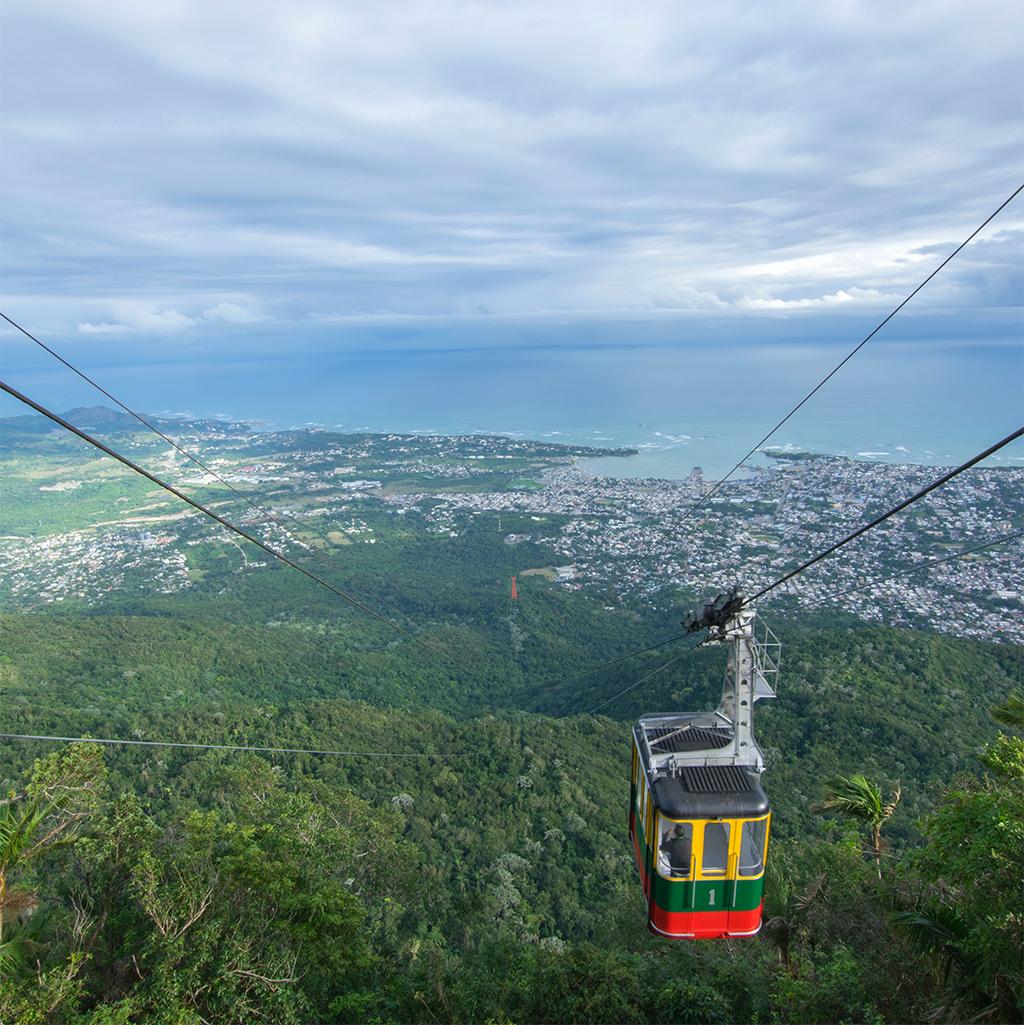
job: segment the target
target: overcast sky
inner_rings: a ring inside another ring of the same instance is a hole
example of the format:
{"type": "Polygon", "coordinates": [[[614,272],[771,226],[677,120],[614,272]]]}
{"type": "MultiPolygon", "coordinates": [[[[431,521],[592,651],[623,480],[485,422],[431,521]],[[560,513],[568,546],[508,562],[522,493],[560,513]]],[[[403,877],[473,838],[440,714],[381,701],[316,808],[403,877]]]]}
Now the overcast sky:
{"type": "MultiPolygon", "coordinates": [[[[528,2],[214,2],[8,0],[3,18],[3,309],[54,340],[129,340],[142,351],[217,339],[329,337],[341,343],[362,324],[401,324],[406,334],[473,328],[474,339],[515,336],[515,325],[616,324],[732,324],[738,333],[757,323],[840,322],[890,306],[1024,179],[1024,23],[1019,2],[836,3],[528,2]]],[[[952,317],[965,335],[1011,337],[1020,326],[1023,197],[916,303],[915,315],[952,317]]]]}

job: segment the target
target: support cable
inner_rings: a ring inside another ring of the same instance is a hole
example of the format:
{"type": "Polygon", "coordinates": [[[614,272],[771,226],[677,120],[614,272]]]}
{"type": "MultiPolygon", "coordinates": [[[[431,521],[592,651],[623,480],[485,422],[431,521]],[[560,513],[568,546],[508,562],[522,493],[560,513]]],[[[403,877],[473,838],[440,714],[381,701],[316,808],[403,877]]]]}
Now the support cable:
{"type": "Polygon", "coordinates": [[[205,472],[213,477],[238,497],[246,502],[257,512],[287,530],[287,526],[272,512],[259,504],[254,498],[239,490],[214,469],[197,456],[172,439],[150,420],[120,400],[83,371],[38,338],[6,314],[0,311],[0,318],[21,333],[135,419],[141,424],[205,472]]]}
{"type": "Polygon", "coordinates": [[[94,437],[38,403],[6,383],[0,380],[0,389],[12,396],[66,430],[80,438],[241,537],[253,544],[269,555],[307,577],[361,611],[407,636],[418,644],[431,650],[421,639],[399,623],[381,614],[294,561],[287,556],[210,509],[94,437]]]}
{"type": "Polygon", "coordinates": [[[900,570],[842,591],[836,592],[798,604],[792,611],[797,612],[834,600],[838,601],[848,596],[871,588],[891,580],[913,575],[930,569],[941,564],[950,562],[1024,537],[1024,529],[961,550],[945,556],[930,559],[906,569],[900,570]]]}
{"type": "MultiPolygon", "coordinates": [[[[809,567],[938,488],[1024,434],[1024,426],[960,466],[942,476],[917,493],[835,544],[745,601],[744,605],[750,604],[809,567]]],[[[1004,536],[890,575],[863,585],[800,605],[795,611],[835,598],[840,598],[901,575],[905,575],[1022,537],[1024,530],[1004,536]]],[[[600,664],[573,679],[573,684],[600,670],[684,639],[687,633],[676,635],[656,644],[600,664]]],[[[677,662],[695,648],[705,644],[703,640],[654,670],[640,680],[590,710],[589,714],[593,714],[677,662]]]]}
{"type": "MultiPolygon", "coordinates": [[[[1024,536],[1024,529],[961,550],[949,555],[932,559],[911,568],[902,570],[849,589],[802,603],[791,611],[799,611],[832,600],[836,600],[896,578],[915,574],[945,563],[1013,541],[1024,536]]],[[[890,511],[783,579],[787,579],[854,538],[947,481],[957,474],[1024,433],[1024,427],[1007,439],[931,485],[894,509],[890,511]]],[[[698,647],[708,643],[707,637],[655,669],[633,684],[609,698],[588,712],[593,715],[602,708],[645,683],[654,676],[669,668],[698,647]]],[[[650,647],[597,666],[576,679],[580,679],[600,669],[681,639],[688,635],[682,634],[650,647]]],[[[777,586],[780,581],[747,600],[747,604],[777,586]]]]}
{"type": "Polygon", "coordinates": [[[880,322],[766,434],[718,481],[686,511],[683,518],[687,518],[703,506],[738,469],[753,455],[787,422],[898,313],[949,263],[1000,213],[1024,190],[1023,183],[1005,200],[965,239],[936,266],[926,278],[922,281],[880,322]]]}
{"type": "Polygon", "coordinates": [[[743,605],[749,605],[869,531],[878,526],[894,515],[918,501],[964,472],[1024,435],[1024,427],[1020,427],[1009,435],[959,466],[947,472],[911,496],[830,546],[745,600],[743,605]]]}
{"type": "Polygon", "coordinates": [[[13,740],[70,743],[82,743],[113,746],[132,746],[226,751],[277,754],[305,754],[318,756],[359,757],[448,759],[456,755],[436,755],[427,753],[407,752],[399,753],[376,751],[315,749],[240,745],[208,744],[193,742],[153,741],[148,740],[13,734],[0,732],[0,740],[13,740]]]}
{"type": "Polygon", "coordinates": [[[706,643],[707,639],[705,638],[690,646],[637,681],[601,703],[590,710],[587,714],[593,715],[606,706],[621,697],[639,687],[663,671],[680,661],[692,652],[706,643]]]}
{"type": "Polygon", "coordinates": [[[603,669],[623,662],[638,656],[664,647],[687,637],[687,633],[680,633],[650,646],[610,660],[599,664],[574,677],[569,683],[573,684],[603,669]]]}

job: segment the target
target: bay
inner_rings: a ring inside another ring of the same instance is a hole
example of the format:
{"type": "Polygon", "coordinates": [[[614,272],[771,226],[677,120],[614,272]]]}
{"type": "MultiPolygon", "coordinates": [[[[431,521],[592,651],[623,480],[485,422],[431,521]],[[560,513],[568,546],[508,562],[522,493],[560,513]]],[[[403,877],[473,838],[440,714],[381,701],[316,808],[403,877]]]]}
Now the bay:
{"type": "MultiPolygon", "coordinates": [[[[697,465],[711,478],[730,469],[842,355],[835,345],[736,343],[710,348],[688,345],[625,345],[366,349],[259,356],[192,353],[158,362],[123,357],[94,371],[103,384],[130,404],[151,413],[200,415],[254,421],[262,428],[320,427],[343,431],[390,431],[455,434],[488,433],[638,450],[637,456],[583,460],[583,468],[614,476],[683,478],[697,465]]],[[[862,351],[771,439],[771,445],[865,459],[947,465],[963,460],[1024,423],[1024,353],[1020,344],[948,342],[879,343],[862,351]]],[[[63,368],[23,359],[14,361],[10,381],[57,410],[106,402],[63,368]]],[[[993,459],[993,465],[1022,465],[1024,446],[1018,444],[993,459]]],[[[9,399],[0,408],[5,416],[23,412],[9,399]]]]}

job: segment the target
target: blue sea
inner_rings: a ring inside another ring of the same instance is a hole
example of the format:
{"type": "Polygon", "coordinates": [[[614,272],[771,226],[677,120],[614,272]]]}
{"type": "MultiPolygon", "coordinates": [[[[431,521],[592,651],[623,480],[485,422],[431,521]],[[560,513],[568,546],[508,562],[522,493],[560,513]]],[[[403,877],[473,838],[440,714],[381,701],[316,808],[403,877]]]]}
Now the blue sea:
{"type": "MultiPolygon", "coordinates": [[[[155,362],[133,357],[133,349],[106,350],[99,357],[78,356],[83,366],[128,404],[151,413],[215,416],[256,422],[263,428],[318,426],[344,431],[394,431],[456,434],[478,432],[639,450],[639,455],[584,463],[591,470],[616,476],[682,478],[698,465],[711,477],[727,471],[843,356],[845,348],[830,344],[757,343],[716,346],[620,344],[387,349],[369,348],[258,356],[190,351],[155,362]]],[[[772,445],[866,459],[948,465],[960,462],[1024,424],[1024,349],[1018,341],[991,342],[874,342],[863,350],[770,440],[772,445]]],[[[4,379],[57,410],[106,402],[62,367],[47,362],[45,356],[5,334],[4,379]]],[[[1017,443],[992,461],[994,465],[1024,465],[1024,444],[1017,443]]],[[[8,398],[0,406],[2,416],[24,411],[8,398]]]]}

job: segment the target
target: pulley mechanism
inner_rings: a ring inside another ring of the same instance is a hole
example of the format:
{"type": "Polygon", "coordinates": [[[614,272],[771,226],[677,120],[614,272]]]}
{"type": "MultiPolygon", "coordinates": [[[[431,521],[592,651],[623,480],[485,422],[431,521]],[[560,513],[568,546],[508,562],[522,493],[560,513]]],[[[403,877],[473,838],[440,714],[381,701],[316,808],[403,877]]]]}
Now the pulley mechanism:
{"type": "Polygon", "coordinates": [[[737,615],[744,604],[746,598],[739,591],[738,585],[728,591],[722,592],[712,601],[703,605],[701,610],[690,612],[682,622],[682,626],[687,633],[692,633],[707,629],[723,632],[727,623],[737,615]]]}

